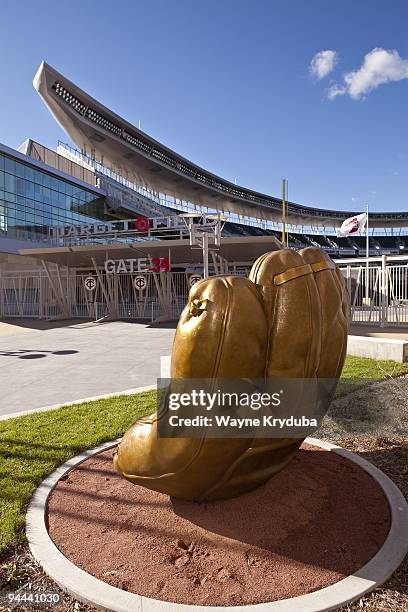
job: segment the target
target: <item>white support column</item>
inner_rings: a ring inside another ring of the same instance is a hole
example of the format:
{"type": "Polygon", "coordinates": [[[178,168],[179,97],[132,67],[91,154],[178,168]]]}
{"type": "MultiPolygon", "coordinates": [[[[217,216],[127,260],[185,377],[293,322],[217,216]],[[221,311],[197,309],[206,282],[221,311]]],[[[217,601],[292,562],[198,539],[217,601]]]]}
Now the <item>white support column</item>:
{"type": "Polygon", "coordinates": [[[61,300],[64,306],[64,314],[71,318],[71,310],[70,303],[68,291],[68,278],[67,281],[67,285],[66,292],[64,289],[61,276],[61,272],[60,268],[58,264],[56,264],[56,271],[61,300]]]}
{"type": "MultiPolygon", "coordinates": [[[[150,273],[153,277],[158,297],[158,299],[162,313],[158,318],[158,320],[168,320],[168,309],[167,305],[166,294],[164,290],[163,283],[161,277],[162,272],[157,273],[152,271],[150,273]]],[[[151,256],[149,254],[149,259],[151,268],[153,268],[153,264],[151,256]]],[[[152,320],[153,318],[153,312],[152,314],[152,320]]]]}
{"type": "Polygon", "coordinates": [[[346,284],[349,294],[350,298],[351,296],[351,266],[348,264],[346,268],[346,284]]]}
{"type": "Polygon", "coordinates": [[[106,287],[104,281],[96,262],[93,256],[91,258],[100,286],[103,294],[105,298],[109,314],[109,318],[114,319],[118,318],[118,313],[113,300],[112,299],[112,290],[110,284],[110,282],[107,278],[106,287]]]}
{"type": "Polygon", "coordinates": [[[381,261],[381,310],[380,327],[386,327],[388,320],[388,289],[387,266],[387,256],[382,254],[381,261]]]}
{"type": "Polygon", "coordinates": [[[217,257],[216,253],[212,250],[211,251],[211,255],[213,263],[214,269],[214,271],[216,275],[220,274],[219,267],[218,269],[217,257]]]}
{"type": "Polygon", "coordinates": [[[47,318],[46,317],[45,310],[44,295],[45,297],[44,284],[44,277],[40,274],[40,270],[39,272],[38,277],[38,284],[39,306],[39,319],[47,318]]]}
{"type": "Polygon", "coordinates": [[[0,276],[0,317],[4,317],[5,315],[4,299],[5,291],[5,279],[0,276]]]}
{"type": "MultiPolygon", "coordinates": [[[[13,278],[13,285],[15,296],[15,302],[16,304],[19,317],[22,317],[21,308],[20,292],[19,287],[16,286],[15,278],[13,278]]],[[[19,281],[19,285],[20,287],[20,276],[18,280],[19,281]]]]}
{"type": "MultiPolygon", "coordinates": [[[[64,297],[64,293],[62,289],[62,285],[56,286],[53,279],[51,275],[46,260],[41,260],[44,269],[55,298],[61,311],[60,318],[69,318],[70,314],[68,311],[66,299],[64,297]]],[[[59,269],[57,265],[57,274],[59,274],[59,269]]]]}
{"type": "Polygon", "coordinates": [[[205,231],[202,236],[203,244],[203,248],[202,246],[203,254],[203,278],[208,278],[209,274],[209,258],[208,239],[208,235],[205,231]]]}

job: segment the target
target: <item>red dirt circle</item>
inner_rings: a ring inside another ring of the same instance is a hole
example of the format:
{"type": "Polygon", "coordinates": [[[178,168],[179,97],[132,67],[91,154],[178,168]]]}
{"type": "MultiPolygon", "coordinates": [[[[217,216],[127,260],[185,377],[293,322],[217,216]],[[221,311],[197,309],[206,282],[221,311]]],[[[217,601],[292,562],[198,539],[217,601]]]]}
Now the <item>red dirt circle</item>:
{"type": "Polygon", "coordinates": [[[330,585],[353,573],[372,558],[385,541],[390,527],[390,513],[388,503],[379,485],[361,467],[334,453],[304,444],[293,461],[265,485],[236,499],[202,504],[182,501],[131,484],[115,473],[112,467],[113,450],[105,451],[85,461],[60,480],[50,497],[48,507],[49,534],[60,551],[76,565],[110,585],[154,599],[187,604],[221,606],[255,604],[303,595],[330,585]]]}

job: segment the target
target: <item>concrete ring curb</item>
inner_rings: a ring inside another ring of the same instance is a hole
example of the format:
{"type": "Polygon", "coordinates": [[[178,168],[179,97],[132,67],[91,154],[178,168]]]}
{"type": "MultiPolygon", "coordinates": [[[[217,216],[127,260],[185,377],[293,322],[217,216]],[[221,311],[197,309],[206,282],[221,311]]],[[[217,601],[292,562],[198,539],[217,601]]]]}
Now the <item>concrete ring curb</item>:
{"type": "Polygon", "coordinates": [[[408,550],[408,505],[399,489],[384,473],[363,458],[341,447],[313,438],[308,438],[306,442],[336,453],[354,462],[372,476],[381,487],[389,503],[391,514],[391,527],[383,546],[370,561],[355,573],[332,585],[308,594],[288,599],[258,604],[238,606],[204,606],[172,603],[153,599],[124,591],[103,582],[76,566],[61,553],[48,535],[46,520],[47,500],[51,492],[62,476],[93,455],[117,445],[118,440],[112,441],[86,451],[68,461],[58,468],[40,484],[32,496],[26,516],[26,529],[29,546],[34,557],[50,577],[66,592],[83,602],[113,612],[296,612],[324,612],[335,609],[360,598],[385,582],[402,562],[408,550]]]}

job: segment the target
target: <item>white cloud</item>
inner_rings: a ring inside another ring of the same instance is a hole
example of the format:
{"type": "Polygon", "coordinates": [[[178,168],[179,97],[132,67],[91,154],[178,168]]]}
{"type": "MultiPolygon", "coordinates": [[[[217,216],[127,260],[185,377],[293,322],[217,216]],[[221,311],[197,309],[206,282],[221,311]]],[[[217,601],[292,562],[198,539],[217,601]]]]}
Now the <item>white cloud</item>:
{"type": "Polygon", "coordinates": [[[380,48],[375,48],[364,56],[364,60],[361,66],[358,70],[347,73],[344,77],[344,81],[343,85],[335,84],[328,89],[328,98],[332,100],[338,96],[347,94],[354,100],[360,99],[380,85],[388,82],[397,81],[408,78],[408,59],[403,59],[396,50],[388,50],[380,48]]]}
{"type": "Polygon", "coordinates": [[[331,100],[335,99],[337,96],[346,94],[347,93],[347,89],[344,85],[344,87],[337,84],[333,84],[328,90],[327,95],[328,99],[331,100]]]}
{"type": "Polygon", "coordinates": [[[336,51],[330,50],[325,50],[319,52],[315,54],[311,61],[310,66],[310,72],[312,76],[320,80],[332,72],[338,60],[336,51]]]}

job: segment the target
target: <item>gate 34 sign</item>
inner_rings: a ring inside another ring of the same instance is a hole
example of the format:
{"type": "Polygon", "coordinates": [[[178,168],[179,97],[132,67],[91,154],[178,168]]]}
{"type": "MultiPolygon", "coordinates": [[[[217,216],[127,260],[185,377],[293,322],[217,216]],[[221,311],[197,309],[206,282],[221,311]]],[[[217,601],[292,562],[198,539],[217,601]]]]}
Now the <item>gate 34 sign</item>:
{"type": "Polygon", "coordinates": [[[109,274],[118,273],[132,273],[136,272],[140,273],[149,272],[170,272],[170,266],[169,259],[167,256],[159,258],[155,257],[150,259],[146,258],[132,258],[115,260],[111,259],[107,259],[104,264],[105,272],[109,274]]]}

